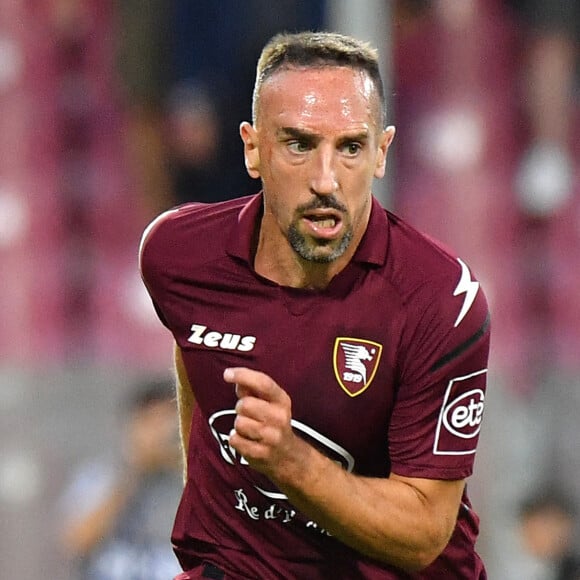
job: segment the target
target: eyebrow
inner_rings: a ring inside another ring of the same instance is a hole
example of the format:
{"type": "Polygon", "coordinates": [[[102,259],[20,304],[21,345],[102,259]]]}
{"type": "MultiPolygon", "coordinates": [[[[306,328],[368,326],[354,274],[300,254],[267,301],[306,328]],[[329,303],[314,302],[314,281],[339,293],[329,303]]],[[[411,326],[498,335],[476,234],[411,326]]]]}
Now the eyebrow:
{"type": "Polygon", "coordinates": [[[290,138],[294,139],[310,141],[314,141],[319,140],[319,136],[313,133],[308,132],[294,127],[282,127],[276,131],[278,138],[283,139],[290,138]]]}
{"type": "Polygon", "coordinates": [[[339,139],[339,144],[343,144],[350,143],[354,142],[365,143],[369,140],[369,135],[368,131],[361,131],[361,132],[350,134],[345,135],[339,139]]]}
{"type": "MultiPolygon", "coordinates": [[[[280,139],[285,139],[289,138],[311,142],[317,142],[321,139],[318,134],[309,132],[295,127],[282,127],[276,131],[277,137],[280,139]]],[[[339,143],[358,142],[365,143],[369,138],[369,132],[366,130],[358,132],[344,135],[339,139],[339,143]]]]}

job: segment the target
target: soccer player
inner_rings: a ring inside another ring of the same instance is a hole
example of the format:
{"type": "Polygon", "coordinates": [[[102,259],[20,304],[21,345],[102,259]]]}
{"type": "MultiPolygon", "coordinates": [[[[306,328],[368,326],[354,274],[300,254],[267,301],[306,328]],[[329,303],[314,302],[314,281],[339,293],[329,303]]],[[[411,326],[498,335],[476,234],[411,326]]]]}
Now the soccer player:
{"type": "Polygon", "coordinates": [[[332,33],[302,33],[277,35],[264,48],[258,63],[253,103],[253,122],[240,125],[248,174],[261,180],[263,190],[254,196],[213,204],[186,204],[160,215],[144,232],[140,256],[142,274],[157,311],[174,338],[180,423],[187,470],[186,483],[171,539],[184,571],[180,578],[330,579],[481,579],[487,576],[474,547],[479,523],[467,497],[465,480],[471,473],[483,414],[489,343],[488,307],[482,290],[466,263],[380,206],[371,193],[372,179],[384,176],[387,152],[396,131],[385,123],[383,88],[375,50],[357,39],[332,33]]]}

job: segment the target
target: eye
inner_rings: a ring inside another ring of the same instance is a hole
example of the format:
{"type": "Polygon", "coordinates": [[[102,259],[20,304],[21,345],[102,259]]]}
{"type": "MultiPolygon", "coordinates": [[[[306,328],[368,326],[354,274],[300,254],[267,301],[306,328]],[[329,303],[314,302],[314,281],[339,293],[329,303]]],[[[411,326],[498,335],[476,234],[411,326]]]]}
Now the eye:
{"type": "Polygon", "coordinates": [[[292,140],[287,142],[287,147],[291,152],[301,154],[306,152],[311,148],[308,142],[301,140],[292,140]]]}
{"type": "Polygon", "coordinates": [[[342,147],[342,151],[347,155],[353,157],[355,156],[361,151],[362,147],[361,143],[357,142],[346,142],[342,147]]]}

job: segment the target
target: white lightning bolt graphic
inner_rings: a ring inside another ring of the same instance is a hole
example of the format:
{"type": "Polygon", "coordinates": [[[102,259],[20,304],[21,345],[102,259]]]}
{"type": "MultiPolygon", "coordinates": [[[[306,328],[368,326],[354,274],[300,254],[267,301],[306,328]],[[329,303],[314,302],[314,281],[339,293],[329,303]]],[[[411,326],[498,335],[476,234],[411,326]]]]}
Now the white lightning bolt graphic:
{"type": "Polygon", "coordinates": [[[462,270],[461,276],[453,294],[455,296],[465,293],[464,301],[461,309],[455,322],[454,327],[457,327],[461,322],[473,304],[479,288],[479,282],[473,281],[468,267],[461,259],[457,258],[457,259],[461,266],[462,270]]]}

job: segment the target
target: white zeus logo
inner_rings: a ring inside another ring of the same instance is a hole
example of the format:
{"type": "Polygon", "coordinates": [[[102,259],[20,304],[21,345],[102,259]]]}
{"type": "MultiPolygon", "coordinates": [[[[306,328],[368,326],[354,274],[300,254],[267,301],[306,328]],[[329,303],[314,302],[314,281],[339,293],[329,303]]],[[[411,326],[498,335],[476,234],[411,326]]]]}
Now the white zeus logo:
{"type": "Polygon", "coordinates": [[[222,333],[217,331],[208,330],[207,326],[193,323],[190,329],[192,332],[188,339],[189,343],[205,346],[209,348],[219,348],[225,350],[235,350],[241,352],[248,352],[253,350],[256,341],[256,337],[251,335],[245,336],[238,334],[226,332],[222,333]]]}
{"type": "Polygon", "coordinates": [[[463,455],[476,453],[475,439],[480,431],[484,412],[485,396],[482,382],[487,369],[483,369],[471,374],[450,380],[444,398],[436,430],[433,451],[435,455],[463,455]]]}
{"type": "MultiPolygon", "coordinates": [[[[221,456],[228,464],[233,465],[237,463],[241,465],[249,465],[244,457],[238,455],[236,451],[229,443],[229,439],[237,414],[234,409],[219,411],[211,415],[208,421],[211,432],[218,443],[221,456]]],[[[312,441],[318,449],[348,472],[352,472],[355,464],[354,457],[345,449],[307,425],[292,418],[291,425],[303,439],[312,441]]],[[[286,500],[286,496],[277,490],[266,490],[255,486],[256,490],[268,498],[286,500]]]]}

